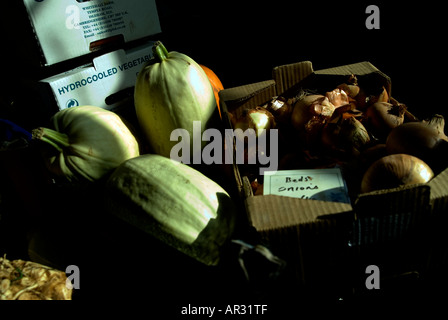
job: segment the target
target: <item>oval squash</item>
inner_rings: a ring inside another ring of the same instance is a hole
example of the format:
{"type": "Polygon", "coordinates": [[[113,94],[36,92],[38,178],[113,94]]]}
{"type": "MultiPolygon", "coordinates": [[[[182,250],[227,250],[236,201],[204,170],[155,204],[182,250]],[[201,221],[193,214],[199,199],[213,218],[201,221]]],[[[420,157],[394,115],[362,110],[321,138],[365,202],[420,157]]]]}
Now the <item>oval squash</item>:
{"type": "Polygon", "coordinates": [[[169,157],[172,147],[180,142],[170,140],[171,134],[175,129],[185,129],[190,137],[182,136],[182,142],[189,142],[190,150],[190,155],[201,150],[193,150],[193,121],[201,121],[201,137],[217,107],[212,86],[204,70],[192,59],[186,55],[175,51],[168,52],[161,42],[156,42],[153,49],[155,58],[147,62],[139,73],[136,82],[134,96],[136,113],[141,128],[149,144],[155,153],[169,157]]]}
{"type": "Polygon", "coordinates": [[[235,208],[232,200],[227,192],[215,182],[198,171],[184,164],[159,155],[151,154],[146,154],[126,161],[117,168],[106,183],[106,210],[169,245],[207,265],[216,265],[219,261],[221,248],[229,239],[233,232],[235,221],[235,208]]]}
{"type": "Polygon", "coordinates": [[[54,114],[50,121],[51,126],[47,128],[37,128],[32,131],[33,139],[42,141],[42,151],[47,169],[57,176],[62,177],[70,181],[91,182],[103,179],[124,161],[140,155],[139,144],[135,137],[120,117],[114,112],[95,106],[85,105],[64,109],[54,114]]]}

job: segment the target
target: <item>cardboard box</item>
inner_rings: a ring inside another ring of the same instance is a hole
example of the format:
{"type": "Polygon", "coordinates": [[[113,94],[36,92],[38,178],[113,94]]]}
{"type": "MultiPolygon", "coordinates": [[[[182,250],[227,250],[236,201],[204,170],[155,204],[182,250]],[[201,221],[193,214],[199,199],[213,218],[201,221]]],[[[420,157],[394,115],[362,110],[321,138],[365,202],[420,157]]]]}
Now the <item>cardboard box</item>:
{"type": "MultiPolygon", "coordinates": [[[[242,175],[239,167],[234,164],[234,172],[238,190],[244,203],[249,222],[280,257],[284,258],[289,264],[289,274],[301,284],[318,287],[353,285],[353,275],[365,274],[362,257],[370,260],[370,264],[383,264],[391,274],[400,268],[412,268],[417,264],[426,266],[428,261],[428,247],[440,241],[437,235],[431,234],[432,223],[448,210],[448,169],[437,176],[427,184],[389,190],[383,190],[361,195],[352,204],[293,198],[274,195],[254,195],[248,177],[242,175]],[[405,257],[396,252],[405,253],[404,246],[412,253],[405,257]],[[390,254],[385,258],[386,250],[390,254]],[[395,248],[392,244],[400,243],[395,248]]],[[[360,84],[382,84],[391,93],[391,79],[369,62],[364,62],[321,70],[314,71],[311,62],[306,61],[277,67],[273,69],[273,79],[220,91],[220,101],[227,127],[231,127],[229,113],[236,117],[246,109],[265,104],[274,96],[294,94],[298,89],[313,89],[325,93],[345,81],[352,74],[356,75],[360,84]]]]}
{"type": "Polygon", "coordinates": [[[63,73],[55,75],[39,81],[35,84],[35,88],[41,99],[41,104],[55,111],[61,110],[70,107],[82,105],[93,105],[108,109],[116,109],[125,99],[133,97],[135,83],[138,73],[146,62],[150,60],[153,56],[152,50],[153,42],[150,41],[145,44],[128,50],[120,49],[94,58],[91,64],[85,65],[63,73]]]}
{"type": "Polygon", "coordinates": [[[121,44],[153,35],[161,32],[157,9],[155,1],[131,0],[123,1],[113,0],[109,1],[97,0],[86,1],[76,0],[47,0],[43,1],[23,0],[24,4],[37,41],[39,55],[37,64],[48,66],[90,53],[112,43],[117,43],[121,44]]]}

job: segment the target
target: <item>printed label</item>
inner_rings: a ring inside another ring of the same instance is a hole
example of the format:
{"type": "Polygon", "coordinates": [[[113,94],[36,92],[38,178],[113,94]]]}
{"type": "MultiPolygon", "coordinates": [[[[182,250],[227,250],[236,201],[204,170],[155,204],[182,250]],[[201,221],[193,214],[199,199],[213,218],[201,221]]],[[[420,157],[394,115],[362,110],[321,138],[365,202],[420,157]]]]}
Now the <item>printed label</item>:
{"type": "Polygon", "coordinates": [[[117,66],[112,67],[106,70],[100,71],[90,75],[84,77],[80,79],[64,85],[58,87],[56,91],[58,95],[62,95],[66,94],[75,90],[106,79],[117,76],[117,74],[122,72],[126,72],[132,68],[136,68],[139,70],[143,64],[151,59],[151,55],[149,54],[123,63],[117,66]]]}
{"type": "Polygon", "coordinates": [[[115,11],[114,1],[108,1],[110,2],[99,3],[88,6],[82,8],[83,12],[83,16],[86,16],[86,20],[79,22],[79,26],[83,29],[84,38],[88,38],[104,34],[111,34],[118,30],[126,28],[124,17],[128,14],[127,10],[121,11],[115,11]]]}

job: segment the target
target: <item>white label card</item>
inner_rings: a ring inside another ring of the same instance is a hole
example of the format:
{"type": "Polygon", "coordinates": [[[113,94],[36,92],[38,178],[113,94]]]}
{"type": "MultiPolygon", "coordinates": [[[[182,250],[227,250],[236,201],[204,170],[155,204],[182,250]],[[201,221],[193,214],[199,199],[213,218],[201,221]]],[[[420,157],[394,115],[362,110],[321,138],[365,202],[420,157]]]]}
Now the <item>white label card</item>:
{"type": "Polygon", "coordinates": [[[316,169],[294,170],[267,171],[264,173],[263,194],[279,195],[303,199],[309,199],[335,202],[350,203],[346,183],[339,168],[330,168],[328,169],[316,169]]]}

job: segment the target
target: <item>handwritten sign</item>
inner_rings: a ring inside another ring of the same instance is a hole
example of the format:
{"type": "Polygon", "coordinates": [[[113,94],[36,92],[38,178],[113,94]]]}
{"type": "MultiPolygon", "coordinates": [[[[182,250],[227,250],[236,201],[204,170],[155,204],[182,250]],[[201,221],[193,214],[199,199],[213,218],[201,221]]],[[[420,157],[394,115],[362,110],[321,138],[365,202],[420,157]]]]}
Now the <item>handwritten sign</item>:
{"type": "Polygon", "coordinates": [[[304,199],[311,199],[334,202],[350,203],[346,185],[339,168],[332,168],[328,169],[317,169],[295,170],[265,171],[264,175],[263,194],[268,194],[285,196],[304,199]]]}

